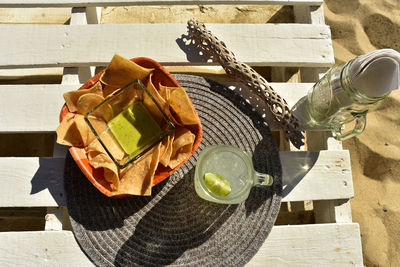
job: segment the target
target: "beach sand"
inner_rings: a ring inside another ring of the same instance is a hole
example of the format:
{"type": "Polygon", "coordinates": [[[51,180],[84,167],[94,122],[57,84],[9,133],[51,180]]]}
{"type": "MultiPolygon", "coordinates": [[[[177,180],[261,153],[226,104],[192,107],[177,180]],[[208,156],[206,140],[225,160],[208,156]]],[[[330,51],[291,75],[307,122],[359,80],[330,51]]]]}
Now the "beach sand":
{"type": "MultiPolygon", "coordinates": [[[[351,201],[353,221],[358,222],[361,230],[364,261],[365,266],[400,266],[400,173],[400,138],[398,134],[400,127],[400,90],[395,90],[374,109],[367,114],[367,126],[364,132],[360,135],[343,142],[344,149],[349,149],[351,157],[355,196],[351,201]]],[[[392,48],[400,52],[400,1],[396,0],[377,1],[373,0],[325,0],[324,9],[327,24],[331,27],[334,51],[337,63],[343,63],[358,55],[382,48],[392,48]]]]}

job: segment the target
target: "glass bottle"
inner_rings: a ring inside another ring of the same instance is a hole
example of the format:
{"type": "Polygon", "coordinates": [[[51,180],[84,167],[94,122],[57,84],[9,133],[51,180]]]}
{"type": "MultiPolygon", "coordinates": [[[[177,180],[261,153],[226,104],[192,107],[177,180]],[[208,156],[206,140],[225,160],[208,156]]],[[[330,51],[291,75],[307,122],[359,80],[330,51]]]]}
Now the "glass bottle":
{"type": "Polygon", "coordinates": [[[353,59],[345,64],[332,67],[308,92],[307,97],[294,106],[293,110],[294,114],[310,128],[326,128],[330,129],[337,140],[344,140],[354,136],[363,132],[366,125],[366,115],[369,109],[387,96],[390,93],[376,97],[371,97],[366,95],[358,88],[354,86],[350,73],[351,66],[355,59],[353,59]],[[343,132],[344,126],[354,120],[354,126],[352,130],[343,132]]]}

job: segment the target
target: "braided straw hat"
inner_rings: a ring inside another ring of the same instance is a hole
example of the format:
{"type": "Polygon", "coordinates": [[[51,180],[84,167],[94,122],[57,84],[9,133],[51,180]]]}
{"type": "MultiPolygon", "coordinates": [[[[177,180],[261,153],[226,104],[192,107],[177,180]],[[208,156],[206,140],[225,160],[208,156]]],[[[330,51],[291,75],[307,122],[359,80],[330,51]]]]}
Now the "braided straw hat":
{"type": "Polygon", "coordinates": [[[65,177],[68,209],[75,236],[82,249],[94,264],[103,266],[142,265],[217,266],[237,266],[244,265],[254,256],[269,234],[279,211],[282,191],[281,168],[278,150],[268,127],[257,113],[252,110],[244,100],[228,88],[210,80],[194,76],[176,75],[177,80],[187,91],[199,115],[203,128],[203,140],[195,154],[177,171],[167,179],[153,188],[152,197],[134,196],[121,199],[109,198],[103,195],[87,181],[70,156],[66,158],[65,177]],[[232,144],[252,154],[254,167],[257,171],[273,175],[275,180],[272,187],[254,187],[246,201],[238,205],[223,205],[205,201],[196,195],[193,183],[194,170],[198,154],[204,147],[217,144],[232,144]]]}

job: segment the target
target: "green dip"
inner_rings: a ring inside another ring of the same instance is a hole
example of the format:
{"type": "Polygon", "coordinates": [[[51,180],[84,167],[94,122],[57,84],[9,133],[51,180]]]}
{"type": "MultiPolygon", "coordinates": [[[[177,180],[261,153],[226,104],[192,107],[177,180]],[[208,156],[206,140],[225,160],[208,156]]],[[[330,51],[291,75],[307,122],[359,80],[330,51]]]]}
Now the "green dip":
{"type": "Polygon", "coordinates": [[[119,114],[108,123],[108,126],[112,133],[123,149],[129,155],[142,148],[146,145],[155,140],[162,132],[161,128],[153,118],[145,107],[141,102],[137,102],[130,107],[119,114]]]}

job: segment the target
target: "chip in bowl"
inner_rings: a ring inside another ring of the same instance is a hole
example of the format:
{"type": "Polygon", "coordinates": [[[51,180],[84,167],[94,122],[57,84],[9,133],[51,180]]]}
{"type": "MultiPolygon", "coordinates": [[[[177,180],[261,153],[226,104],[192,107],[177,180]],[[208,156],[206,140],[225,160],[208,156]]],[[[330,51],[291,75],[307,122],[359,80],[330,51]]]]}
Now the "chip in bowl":
{"type": "Polygon", "coordinates": [[[146,58],[135,58],[131,60],[115,55],[106,70],[95,75],[78,90],[69,92],[64,95],[66,102],[62,109],[60,116],[60,125],[57,130],[57,143],[70,146],[70,152],[79,167],[92,184],[105,195],[115,197],[122,197],[132,195],[150,195],[152,187],[165,179],[185,163],[199,146],[202,136],[202,129],[197,113],[185,91],[173,77],[156,61],[146,58]]]}

